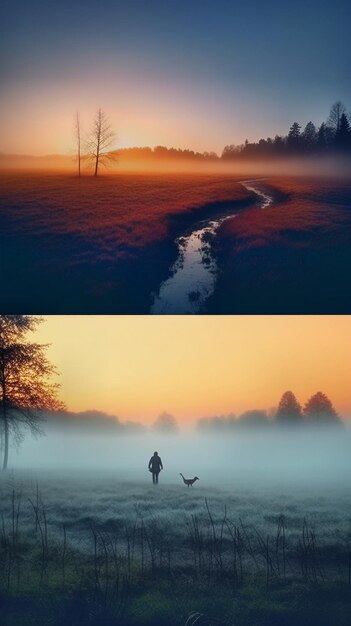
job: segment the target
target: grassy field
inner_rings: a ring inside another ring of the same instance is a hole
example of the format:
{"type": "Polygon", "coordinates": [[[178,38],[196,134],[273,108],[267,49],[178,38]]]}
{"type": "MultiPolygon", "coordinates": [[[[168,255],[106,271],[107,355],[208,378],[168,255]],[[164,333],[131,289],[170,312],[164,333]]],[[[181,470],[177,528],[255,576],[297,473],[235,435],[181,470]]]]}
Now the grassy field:
{"type": "Polygon", "coordinates": [[[345,313],[350,311],[350,295],[345,286],[351,261],[351,188],[350,181],[322,178],[275,177],[265,180],[267,191],[275,199],[271,206],[262,211],[257,205],[257,198],[229,175],[125,174],[77,179],[68,175],[46,174],[25,171],[3,173],[0,183],[0,211],[2,223],[1,250],[3,297],[3,311],[28,310],[44,313],[149,313],[152,295],[169,275],[169,269],[178,255],[174,239],[203,219],[239,210],[238,216],[223,223],[211,245],[220,270],[216,289],[202,312],[221,313],[345,313]]]}
{"type": "Polygon", "coordinates": [[[77,178],[72,176],[23,171],[2,173],[0,185],[2,292],[2,312],[27,311],[42,313],[148,313],[151,302],[151,292],[157,290],[177,255],[174,238],[199,219],[233,207],[239,208],[252,203],[254,196],[228,176],[170,174],[158,175],[129,174],[104,176],[98,179],[90,177],[77,178]]]}
{"type": "Polygon", "coordinates": [[[351,309],[350,291],[345,288],[351,263],[351,180],[311,178],[276,177],[264,181],[267,191],[274,197],[274,203],[266,209],[252,208],[240,214],[237,218],[224,222],[219,230],[215,246],[221,273],[209,306],[210,312],[219,313],[305,313],[310,314],[349,313],[351,309]]]}
{"type": "Polygon", "coordinates": [[[176,237],[185,233],[201,221],[228,212],[239,215],[224,222],[212,242],[212,250],[218,260],[219,276],[215,291],[204,307],[203,313],[348,313],[351,309],[351,295],[345,287],[351,262],[351,183],[340,179],[283,176],[265,179],[266,189],[275,202],[262,211],[257,204],[257,196],[239,184],[240,176],[192,174],[124,174],[104,176],[99,179],[24,171],[3,173],[0,181],[2,300],[4,312],[29,310],[39,313],[148,313],[153,297],[162,282],[169,277],[170,268],[177,257],[176,237]]]}
{"type": "Polygon", "coordinates": [[[111,473],[70,474],[61,472],[40,474],[17,473],[1,477],[0,588],[0,614],[3,625],[60,624],[130,625],[147,624],[201,625],[220,624],[244,626],[274,624],[278,626],[348,624],[351,601],[351,504],[349,487],[334,486],[284,489],[271,486],[257,488],[250,484],[222,489],[199,486],[190,490],[180,483],[165,483],[153,488],[150,484],[119,480],[111,473]]]}

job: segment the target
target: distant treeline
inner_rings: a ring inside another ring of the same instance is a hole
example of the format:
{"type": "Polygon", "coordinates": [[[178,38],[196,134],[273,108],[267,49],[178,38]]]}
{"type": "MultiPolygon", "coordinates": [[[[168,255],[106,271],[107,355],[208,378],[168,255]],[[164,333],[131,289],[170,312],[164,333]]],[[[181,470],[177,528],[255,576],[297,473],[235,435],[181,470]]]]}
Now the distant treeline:
{"type": "Polygon", "coordinates": [[[292,391],[288,391],[283,394],[277,409],[271,416],[265,410],[251,410],[247,411],[237,418],[233,414],[226,416],[217,416],[205,418],[201,418],[197,423],[198,429],[203,432],[216,431],[220,432],[232,429],[261,428],[286,426],[295,427],[309,426],[314,427],[342,426],[342,422],[328,397],[323,392],[318,392],[311,397],[302,408],[292,391]]]}
{"type": "Polygon", "coordinates": [[[124,434],[141,434],[149,431],[161,433],[174,433],[178,432],[178,427],[175,417],[165,412],[161,413],[149,427],[137,421],[121,421],[118,416],[108,414],[104,412],[96,410],[88,410],[80,412],[75,412],[63,410],[59,411],[48,411],[38,412],[39,419],[50,427],[57,428],[65,432],[96,432],[124,434]]]}
{"type": "Polygon", "coordinates": [[[155,160],[184,160],[214,162],[221,162],[240,158],[253,159],[309,155],[336,154],[351,154],[351,114],[348,114],[342,102],[337,102],[332,105],[328,119],[318,127],[310,120],[304,128],[297,122],[292,123],[287,135],[276,134],[274,138],[263,138],[256,142],[250,142],[246,140],[244,144],[237,145],[233,144],[226,145],[220,157],[214,152],[205,152],[201,153],[186,149],[167,148],[163,146],[120,149],[117,154],[124,159],[136,161],[155,160]]]}
{"type": "Polygon", "coordinates": [[[215,152],[204,152],[202,153],[187,149],[168,148],[164,146],[157,146],[153,148],[149,147],[137,147],[120,149],[116,153],[117,157],[120,157],[124,160],[139,161],[156,160],[154,161],[175,160],[204,161],[208,162],[219,161],[221,160],[215,152]]]}
{"type": "Polygon", "coordinates": [[[93,432],[100,430],[104,432],[113,433],[127,434],[135,433],[137,434],[145,431],[145,427],[139,422],[128,421],[122,422],[117,416],[108,414],[104,412],[96,410],[88,410],[80,412],[64,411],[49,411],[39,413],[41,421],[45,422],[47,426],[58,428],[63,431],[68,432],[78,431],[93,432]]]}
{"type": "Polygon", "coordinates": [[[292,156],[330,154],[351,154],[351,114],[348,114],[342,102],[338,101],[333,104],[327,120],[318,127],[310,120],[303,129],[297,121],[292,124],[286,136],[276,134],[274,138],[261,139],[257,142],[251,143],[247,140],[241,145],[226,145],[222,153],[222,159],[267,157],[282,156],[292,156]]]}
{"type": "MultiPolygon", "coordinates": [[[[330,426],[340,427],[343,423],[328,397],[323,392],[318,392],[309,399],[303,408],[292,392],[287,390],[283,395],[276,410],[269,413],[263,409],[249,410],[237,417],[233,414],[225,416],[217,416],[201,418],[197,421],[197,429],[202,432],[221,432],[234,429],[239,430],[278,427],[286,425],[294,427],[313,426],[325,427],[330,426]]],[[[42,416],[48,427],[55,427],[66,432],[97,432],[121,434],[144,434],[148,432],[163,434],[176,434],[180,431],[176,418],[172,415],[166,412],[161,413],[154,422],[147,426],[139,422],[127,421],[123,422],[116,416],[95,410],[75,413],[67,411],[42,412],[42,416]]]]}

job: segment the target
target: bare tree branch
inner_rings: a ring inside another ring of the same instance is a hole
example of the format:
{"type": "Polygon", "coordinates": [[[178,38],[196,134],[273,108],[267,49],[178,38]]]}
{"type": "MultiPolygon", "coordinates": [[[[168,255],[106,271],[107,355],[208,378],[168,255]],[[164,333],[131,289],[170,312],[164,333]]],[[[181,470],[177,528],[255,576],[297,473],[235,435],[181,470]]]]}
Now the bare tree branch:
{"type": "Polygon", "coordinates": [[[60,386],[52,381],[52,377],[57,374],[56,368],[46,359],[45,350],[49,346],[27,342],[26,334],[35,330],[42,319],[37,317],[20,315],[5,315],[0,317],[0,422],[2,429],[4,447],[3,460],[3,469],[7,468],[9,439],[11,433],[16,443],[20,442],[23,436],[23,428],[29,428],[33,434],[43,434],[40,425],[41,418],[40,411],[47,410],[59,410],[64,408],[64,404],[58,400],[57,393],[60,386]]]}
{"type": "Polygon", "coordinates": [[[76,143],[77,159],[78,173],[78,177],[82,176],[81,175],[81,126],[79,112],[76,113],[75,124],[75,133],[76,143]]]}
{"type": "Polygon", "coordinates": [[[99,165],[106,165],[107,161],[115,160],[116,156],[111,150],[112,145],[115,142],[116,136],[106,115],[100,107],[96,113],[91,132],[86,144],[87,156],[94,164],[94,176],[98,176],[99,165]]]}

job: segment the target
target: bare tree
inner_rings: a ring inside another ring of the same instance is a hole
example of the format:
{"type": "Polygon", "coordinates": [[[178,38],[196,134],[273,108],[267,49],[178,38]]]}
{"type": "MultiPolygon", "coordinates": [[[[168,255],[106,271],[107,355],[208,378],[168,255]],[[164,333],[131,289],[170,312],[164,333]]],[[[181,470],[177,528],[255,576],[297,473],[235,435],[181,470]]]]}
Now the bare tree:
{"type": "Polygon", "coordinates": [[[96,114],[93,125],[87,145],[88,158],[94,162],[94,177],[98,176],[99,164],[106,164],[107,161],[115,159],[115,155],[111,151],[111,147],[114,142],[116,136],[111,127],[111,125],[106,115],[100,107],[96,114]]]}
{"type": "Polygon", "coordinates": [[[341,119],[342,115],[346,113],[345,107],[341,101],[336,101],[332,106],[329,114],[328,121],[328,126],[332,128],[335,135],[339,131],[341,119]]]}
{"type": "Polygon", "coordinates": [[[63,409],[64,405],[57,399],[58,384],[51,382],[51,378],[56,372],[55,367],[46,359],[45,352],[47,346],[29,342],[26,337],[27,333],[34,331],[42,319],[37,317],[22,315],[2,315],[0,319],[0,422],[3,438],[3,470],[7,469],[9,442],[10,434],[12,434],[17,442],[21,442],[23,428],[29,428],[33,434],[42,434],[40,426],[40,410],[56,410],[63,409]]]}
{"type": "Polygon", "coordinates": [[[78,177],[82,176],[81,175],[81,126],[79,113],[77,111],[75,121],[75,131],[76,145],[77,157],[78,173],[78,177]]]}

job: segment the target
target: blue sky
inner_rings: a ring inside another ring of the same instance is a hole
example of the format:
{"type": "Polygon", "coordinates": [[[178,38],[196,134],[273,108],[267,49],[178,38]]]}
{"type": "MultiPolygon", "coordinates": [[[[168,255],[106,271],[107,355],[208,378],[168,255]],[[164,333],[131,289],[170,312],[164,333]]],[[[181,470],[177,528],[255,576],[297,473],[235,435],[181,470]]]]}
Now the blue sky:
{"type": "Polygon", "coordinates": [[[341,0],[298,0],[294,2],[251,0],[240,2],[225,0],[99,0],[60,0],[3,0],[1,11],[1,98],[7,118],[3,135],[4,149],[11,151],[11,145],[18,150],[38,152],[40,147],[31,137],[30,126],[47,138],[41,142],[43,150],[62,151],[68,145],[70,128],[65,138],[64,128],[75,109],[80,109],[88,119],[95,107],[102,105],[116,122],[122,145],[132,145],[161,143],[220,151],[225,143],[239,143],[247,137],[253,139],[286,131],[294,119],[304,124],[311,119],[319,123],[326,117],[332,102],[340,98],[351,109],[350,61],[351,57],[350,31],[351,3],[341,0]],[[58,119],[56,134],[51,130],[53,119],[58,119]]]}

